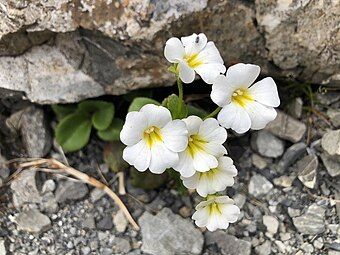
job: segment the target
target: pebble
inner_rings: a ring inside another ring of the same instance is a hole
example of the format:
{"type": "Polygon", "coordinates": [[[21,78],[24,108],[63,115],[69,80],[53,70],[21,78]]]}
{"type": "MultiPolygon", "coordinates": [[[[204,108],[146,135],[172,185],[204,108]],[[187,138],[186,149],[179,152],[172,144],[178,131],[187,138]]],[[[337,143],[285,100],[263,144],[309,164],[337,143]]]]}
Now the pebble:
{"type": "Polygon", "coordinates": [[[252,157],[252,164],[257,168],[261,170],[265,169],[266,168],[268,164],[266,160],[262,157],[255,153],[253,153],[251,159],[252,157]]]}
{"type": "Polygon", "coordinates": [[[5,241],[2,239],[0,239],[0,255],[6,255],[7,253],[5,245],[5,241]]]}
{"type": "Polygon", "coordinates": [[[322,237],[318,237],[320,238],[315,239],[313,243],[313,246],[317,249],[322,249],[324,245],[324,243],[322,237]]]}
{"type": "Polygon", "coordinates": [[[216,244],[219,248],[221,250],[222,254],[231,255],[250,255],[251,253],[251,242],[236,238],[235,236],[230,235],[223,231],[219,230],[218,230],[214,232],[209,232],[208,230],[205,234],[205,240],[207,245],[214,244],[216,244]]]}
{"type": "Polygon", "coordinates": [[[284,151],[284,142],[267,131],[263,130],[253,133],[251,140],[251,144],[254,150],[255,150],[261,155],[267,157],[276,158],[282,155],[284,151]]]}
{"type": "Polygon", "coordinates": [[[295,178],[288,176],[287,176],[284,175],[274,179],[273,182],[275,185],[287,188],[292,186],[293,181],[295,178]]]}
{"type": "Polygon", "coordinates": [[[327,112],[327,114],[330,118],[331,123],[337,128],[340,127],[340,110],[338,109],[328,109],[327,112]]]}
{"type": "Polygon", "coordinates": [[[252,195],[259,198],[267,194],[273,187],[272,183],[268,181],[265,177],[259,174],[255,174],[251,177],[248,188],[248,192],[252,195]]]}
{"type": "Polygon", "coordinates": [[[324,220],[325,210],[324,208],[315,204],[312,204],[303,215],[293,218],[293,223],[294,225],[300,233],[304,234],[315,235],[323,233],[325,230],[325,224],[324,220]]]}
{"type": "Polygon", "coordinates": [[[316,155],[312,154],[304,157],[304,158],[297,162],[296,167],[296,168],[298,172],[298,178],[304,185],[305,186],[311,189],[315,188],[317,172],[318,164],[318,159],[316,155]]]}
{"type": "Polygon", "coordinates": [[[290,207],[289,206],[288,211],[289,216],[293,218],[301,215],[301,211],[299,209],[295,209],[290,207]]]}
{"type": "Polygon", "coordinates": [[[39,233],[43,232],[47,230],[51,227],[51,222],[49,218],[36,209],[29,209],[29,210],[21,212],[16,216],[15,221],[16,222],[18,226],[18,230],[21,230],[33,233],[39,233]]]}
{"type": "Polygon", "coordinates": [[[260,245],[255,248],[255,253],[259,255],[270,255],[271,253],[271,242],[268,240],[267,240],[262,244],[260,245]]]}
{"type": "Polygon", "coordinates": [[[86,246],[81,248],[81,253],[82,255],[86,255],[90,254],[91,250],[89,247],[86,246]]]}
{"type": "Polygon", "coordinates": [[[46,180],[42,188],[42,193],[51,192],[53,192],[55,189],[56,188],[56,184],[54,180],[50,179],[48,180],[46,180]]]}
{"type": "Polygon", "coordinates": [[[276,234],[278,230],[279,225],[279,221],[274,217],[269,215],[264,215],[263,218],[263,223],[266,227],[268,232],[272,234],[276,234]]]}
{"type": "Polygon", "coordinates": [[[126,239],[118,237],[115,237],[114,240],[114,244],[113,248],[114,254],[125,254],[131,250],[131,246],[129,241],[126,239]]]}
{"type": "Polygon", "coordinates": [[[191,221],[174,214],[169,208],[163,208],[158,214],[154,216],[148,212],[146,212],[139,218],[139,222],[141,229],[142,240],[143,244],[141,248],[143,252],[155,255],[164,254],[201,254],[203,247],[203,237],[200,231],[194,227],[191,221]]]}
{"type": "Polygon", "coordinates": [[[62,202],[64,202],[68,200],[78,200],[85,197],[88,193],[88,188],[85,183],[70,181],[59,181],[58,186],[55,193],[56,200],[61,203],[62,202]]]}
{"type": "Polygon", "coordinates": [[[296,143],[300,141],[304,135],[306,131],[306,125],[303,123],[295,119],[281,111],[277,110],[277,115],[276,119],[268,124],[265,129],[269,131],[273,134],[283,139],[288,140],[294,143],[296,143]]]}
{"type": "Polygon", "coordinates": [[[95,202],[102,198],[106,193],[101,189],[97,188],[93,189],[90,193],[90,200],[93,202],[95,202]]]}
{"type": "Polygon", "coordinates": [[[111,230],[113,227],[112,216],[110,215],[105,215],[104,217],[97,222],[97,224],[96,224],[98,229],[103,230],[111,230]]]}
{"type": "Polygon", "coordinates": [[[126,232],[125,231],[127,227],[128,223],[128,222],[124,214],[120,209],[113,217],[113,222],[115,226],[116,231],[120,233],[126,232]]]}
{"type": "Polygon", "coordinates": [[[95,229],[96,227],[95,221],[93,215],[86,215],[88,216],[84,218],[81,223],[83,228],[91,229],[95,229]]]}
{"type": "Polygon", "coordinates": [[[301,117],[302,113],[303,102],[301,98],[294,98],[287,106],[287,112],[293,117],[299,119],[301,117]]]}
{"type": "Polygon", "coordinates": [[[237,193],[233,198],[235,205],[241,209],[242,209],[244,205],[246,202],[246,196],[240,193],[237,193]]]}
{"type": "Polygon", "coordinates": [[[283,155],[278,164],[278,170],[282,172],[288,169],[288,167],[295,163],[297,159],[299,159],[306,151],[306,145],[304,142],[301,142],[294,144],[288,148],[284,154],[283,155]]]}
{"type": "Polygon", "coordinates": [[[338,155],[331,155],[326,152],[324,152],[321,154],[321,158],[324,165],[326,169],[330,176],[335,177],[340,175],[340,156],[338,155]]]}
{"type": "Polygon", "coordinates": [[[186,206],[182,206],[179,210],[179,213],[182,217],[187,218],[191,216],[191,210],[190,208],[186,206]]]}
{"type": "Polygon", "coordinates": [[[321,141],[322,148],[329,154],[332,155],[340,155],[340,129],[336,130],[331,130],[324,134],[321,141]]]}

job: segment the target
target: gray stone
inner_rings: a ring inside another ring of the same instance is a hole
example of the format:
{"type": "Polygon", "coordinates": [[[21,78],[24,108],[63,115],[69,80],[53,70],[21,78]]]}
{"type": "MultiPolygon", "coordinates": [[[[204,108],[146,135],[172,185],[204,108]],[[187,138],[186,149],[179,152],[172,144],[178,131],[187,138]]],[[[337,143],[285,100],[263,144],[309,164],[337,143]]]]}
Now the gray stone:
{"type": "Polygon", "coordinates": [[[293,182],[295,178],[295,176],[293,176],[293,177],[284,175],[277,178],[274,178],[273,182],[275,185],[287,188],[287,187],[291,187],[293,182]]]}
{"type": "Polygon", "coordinates": [[[58,186],[56,190],[55,195],[57,202],[64,202],[68,200],[78,200],[85,197],[88,193],[88,188],[85,183],[70,181],[59,181],[58,186]]]}
{"type": "Polygon", "coordinates": [[[287,109],[288,113],[293,117],[299,119],[301,117],[302,113],[303,102],[301,98],[295,98],[288,104],[287,109]]]}
{"type": "Polygon", "coordinates": [[[121,233],[125,232],[126,228],[127,228],[128,222],[123,212],[124,211],[119,210],[113,217],[113,222],[117,231],[117,232],[121,233]]]}
{"type": "Polygon", "coordinates": [[[218,246],[222,255],[250,255],[251,253],[251,243],[247,241],[240,239],[239,239],[234,236],[230,235],[225,232],[224,232],[220,230],[213,232],[209,232],[209,231],[205,233],[205,237],[206,245],[215,244],[218,246]]]}
{"type": "Polygon", "coordinates": [[[53,193],[54,192],[48,191],[50,192],[46,192],[42,197],[42,200],[40,205],[40,209],[45,212],[50,213],[55,213],[58,211],[59,207],[55,197],[53,193]]]}
{"type": "Polygon", "coordinates": [[[282,172],[288,169],[288,167],[295,163],[297,159],[299,159],[306,151],[306,144],[302,142],[294,144],[293,145],[289,147],[283,155],[281,159],[278,164],[278,170],[282,172]]]}
{"type": "Polygon", "coordinates": [[[321,158],[323,162],[323,163],[327,170],[330,176],[335,177],[340,175],[340,156],[338,155],[330,155],[326,152],[324,152],[321,154],[321,158]]]}
{"type": "Polygon", "coordinates": [[[331,155],[340,155],[340,129],[336,130],[331,130],[327,132],[327,133],[323,135],[321,142],[322,147],[325,151],[331,155]]]}
{"type": "Polygon", "coordinates": [[[18,226],[18,230],[21,230],[33,233],[39,233],[43,232],[47,230],[51,227],[51,222],[49,218],[36,209],[29,209],[29,210],[19,213],[15,219],[15,223],[16,222],[18,226]]]}
{"type": "Polygon", "coordinates": [[[324,208],[315,204],[312,204],[303,215],[293,218],[293,223],[294,225],[300,233],[305,234],[311,235],[315,235],[323,233],[325,230],[325,224],[324,220],[325,210],[324,208]]]}
{"type": "Polygon", "coordinates": [[[268,157],[276,158],[282,155],[284,151],[284,142],[270,133],[266,131],[262,130],[257,132],[252,135],[251,142],[253,149],[263,156],[268,157]]]}
{"type": "MultiPolygon", "coordinates": [[[[92,215],[88,215],[88,216],[84,218],[81,222],[82,227],[84,228],[91,229],[95,229],[96,227],[95,221],[93,216],[92,215]]],[[[99,233],[101,233],[100,231],[99,233]]]]}
{"type": "Polygon", "coordinates": [[[96,188],[94,189],[90,192],[90,199],[92,202],[96,202],[97,201],[101,198],[106,194],[102,189],[96,188]]]}
{"type": "Polygon", "coordinates": [[[276,119],[268,124],[265,129],[269,131],[275,135],[283,139],[288,140],[294,143],[296,143],[300,141],[304,135],[306,131],[306,125],[303,123],[293,118],[281,111],[277,110],[278,113],[276,119]]]}
{"type": "Polygon", "coordinates": [[[0,239],[0,255],[6,255],[7,253],[5,245],[5,241],[2,239],[0,239]]]}
{"type": "Polygon", "coordinates": [[[268,240],[267,239],[264,243],[256,247],[255,250],[256,254],[261,255],[270,255],[271,253],[271,242],[268,240]]]}
{"type": "Polygon", "coordinates": [[[103,230],[111,230],[113,227],[112,216],[110,215],[105,215],[103,218],[98,221],[96,225],[98,229],[103,230]]]}
{"type": "Polygon", "coordinates": [[[317,172],[318,164],[318,159],[316,155],[312,154],[304,157],[304,158],[297,162],[296,167],[298,174],[298,179],[307,187],[312,189],[315,187],[316,181],[317,172]]]}
{"type": "Polygon", "coordinates": [[[141,228],[141,232],[143,244],[141,248],[143,252],[155,255],[162,254],[162,255],[173,254],[201,254],[203,247],[203,237],[200,231],[194,227],[191,221],[174,214],[170,209],[164,208],[155,216],[151,215],[150,213],[146,212],[140,217],[139,222],[141,228]]]}
{"type": "Polygon", "coordinates": [[[55,189],[56,188],[56,184],[54,180],[50,179],[48,181],[47,179],[43,185],[42,189],[42,193],[51,192],[53,192],[55,189]]]}
{"type": "Polygon", "coordinates": [[[242,209],[242,208],[244,205],[246,201],[246,196],[240,193],[237,193],[233,198],[235,205],[241,209],[242,209]]]}
{"type": "Polygon", "coordinates": [[[113,254],[124,254],[128,253],[131,249],[131,247],[130,242],[126,239],[118,237],[115,237],[114,240],[114,244],[113,249],[115,253],[113,254]]]}
{"type": "Polygon", "coordinates": [[[279,225],[279,221],[274,217],[269,215],[264,215],[263,218],[263,223],[266,227],[268,232],[272,234],[276,234],[278,230],[279,225]]]}
{"type": "Polygon", "coordinates": [[[340,127],[340,110],[338,109],[328,109],[327,112],[327,114],[330,118],[331,123],[337,128],[340,127]]]}
{"type": "Polygon", "coordinates": [[[273,187],[272,183],[269,181],[263,176],[259,174],[255,174],[251,177],[248,188],[248,192],[252,195],[259,198],[267,194],[273,187]]]}
{"type": "Polygon", "coordinates": [[[35,203],[41,203],[42,199],[39,192],[37,188],[36,177],[36,172],[37,171],[28,169],[21,172],[20,175],[11,182],[11,188],[13,192],[13,202],[14,206],[18,208],[24,205],[24,204],[35,203]]]}
{"type": "Polygon", "coordinates": [[[266,160],[262,157],[257,154],[253,153],[251,159],[252,157],[252,164],[256,167],[261,170],[267,167],[268,164],[266,160]]]}

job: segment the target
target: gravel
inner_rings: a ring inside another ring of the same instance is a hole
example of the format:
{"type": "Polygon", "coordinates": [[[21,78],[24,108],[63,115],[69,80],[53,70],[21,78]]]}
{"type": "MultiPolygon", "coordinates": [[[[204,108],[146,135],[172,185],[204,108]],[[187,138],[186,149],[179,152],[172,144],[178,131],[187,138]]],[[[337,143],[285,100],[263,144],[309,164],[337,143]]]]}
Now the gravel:
{"type": "Polygon", "coordinates": [[[253,134],[252,137],[251,143],[253,147],[257,152],[263,156],[267,157],[276,158],[282,155],[284,151],[284,142],[270,133],[266,131],[262,130],[264,131],[259,131],[253,134]]]}
{"type": "Polygon", "coordinates": [[[252,176],[249,183],[248,190],[250,194],[256,197],[260,197],[266,195],[273,187],[272,183],[267,180],[264,176],[257,174],[256,174],[252,176]]]}

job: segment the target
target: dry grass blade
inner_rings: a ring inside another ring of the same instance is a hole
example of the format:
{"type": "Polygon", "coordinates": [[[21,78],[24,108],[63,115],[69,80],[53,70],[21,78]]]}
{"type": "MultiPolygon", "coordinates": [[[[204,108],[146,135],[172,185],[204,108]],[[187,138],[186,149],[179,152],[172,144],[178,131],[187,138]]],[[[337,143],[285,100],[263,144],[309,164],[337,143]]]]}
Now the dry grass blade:
{"type": "Polygon", "coordinates": [[[107,186],[101,182],[94,178],[89,176],[88,175],[73,168],[65,165],[62,163],[54,159],[40,159],[32,161],[17,164],[19,165],[17,166],[22,169],[32,167],[38,167],[42,165],[47,165],[51,169],[59,170],[76,178],[92,186],[100,189],[104,191],[107,195],[111,197],[123,212],[128,220],[135,230],[139,230],[140,229],[138,225],[132,217],[128,210],[124,204],[118,196],[107,186]]]}

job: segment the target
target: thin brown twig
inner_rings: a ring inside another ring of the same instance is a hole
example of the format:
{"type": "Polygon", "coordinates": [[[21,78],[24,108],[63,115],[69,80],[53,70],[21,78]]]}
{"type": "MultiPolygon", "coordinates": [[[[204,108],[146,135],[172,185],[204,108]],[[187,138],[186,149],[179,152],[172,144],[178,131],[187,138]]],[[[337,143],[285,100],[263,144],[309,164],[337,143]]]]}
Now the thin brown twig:
{"type": "Polygon", "coordinates": [[[340,200],[327,197],[323,196],[316,195],[311,192],[307,189],[306,188],[307,193],[314,198],[319,199],[323,199],[328,201],[332,201],[336,203],[340,203],[340,200]]]}
{"type": "Polygon", "coordinates": [[[120,195],[124,195],[126,194],[125,185],[124,176],[124,172],[119,172],[117,173],[118,179],[118,187],[119,193],[120,195]]]}
{"type": "Polygon", "coordinates": [[[101,182],[94,178],[71,167],[67,166],[60,162],[55,159],[39,159],[34,161],[26,162],[19,164],[19,167],[23,169],[31,167],[35,167],[46,164],[49,165],[51,169],[55,169],[64,171],[65,173],[75,177],[80,180],[94,187],[98,188],[102,190],[115,201],[119,207],[123,212],[130,223],[135,230],[139,230],[140,229],[138,225],[132,217],[128,210],[124,204],[118,196],[107,186],[101,182]]]}

